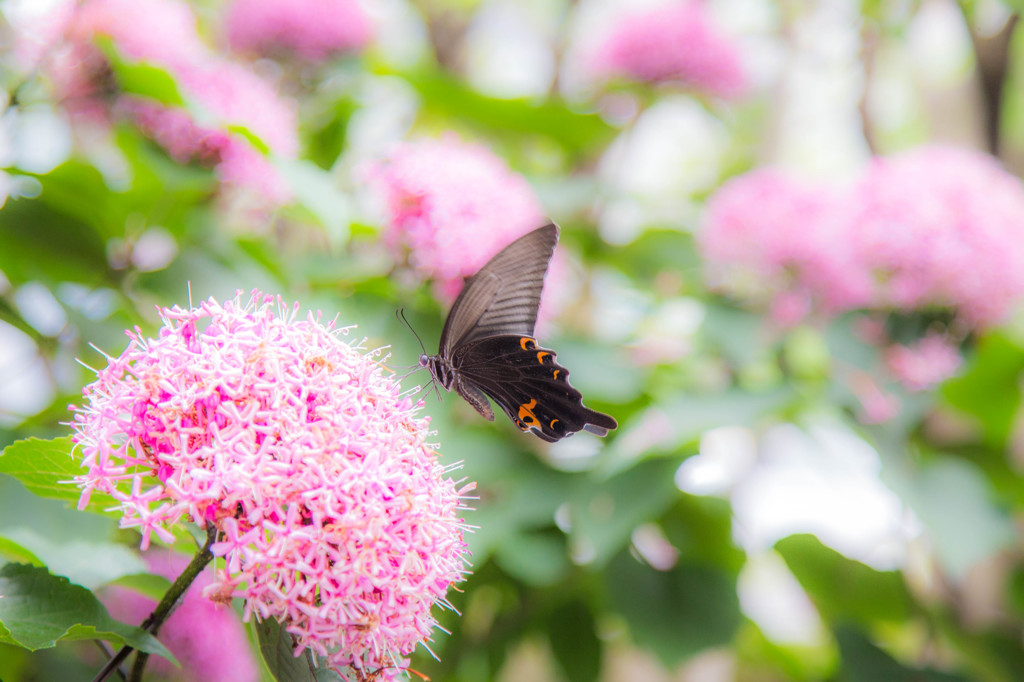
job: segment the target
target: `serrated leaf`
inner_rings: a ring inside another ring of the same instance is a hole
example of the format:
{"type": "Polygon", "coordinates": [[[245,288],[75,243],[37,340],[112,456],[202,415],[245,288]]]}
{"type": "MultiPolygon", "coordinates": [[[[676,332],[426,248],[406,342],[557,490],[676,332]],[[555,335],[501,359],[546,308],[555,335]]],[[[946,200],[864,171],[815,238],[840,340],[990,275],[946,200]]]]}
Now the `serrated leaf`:
{"type": "MultiPolygon", "coordinates": [[[[0,473],[9,475],[21,482],[29,491],[41,497],[62,500],[77,505],[80,495],[80,489],[72,483],[64,483],[82,473],[82,468],[71,454],[73,444],[70,437],[48,440],[30,438],[13,443],[0,452],[0,473]]],[[[106,508],[120,506],[110,495],[94,491],[86,508],[90,512],[119,516],[120,512],[105,512],[106,508]]]]}
{"type": "Polygon", "coordinates": [[[822,617],[831,622],[846,621],[869,624],[885,621],[902,621],[909,617],[911,610],[911,600],[901,575],[894,571],[878,571],[864,564],[846,557],[824,545],[813,535],[804,534],[787,537],[779,541],[775,548],[817,608],[822,617]]]}
{"type": "Polygon", "coordinates": [[[120,646],[127,644],[141,651],[162,656],[172,661],[174,657],[155,637],[140,628],[114,620],[92,593],[62,577],[54,576],[44,568],[20,564],[6,564],[0,568],[0,642],[13,644],[32,651],[52,647],[61,640],[103,639],[120,646]]]}

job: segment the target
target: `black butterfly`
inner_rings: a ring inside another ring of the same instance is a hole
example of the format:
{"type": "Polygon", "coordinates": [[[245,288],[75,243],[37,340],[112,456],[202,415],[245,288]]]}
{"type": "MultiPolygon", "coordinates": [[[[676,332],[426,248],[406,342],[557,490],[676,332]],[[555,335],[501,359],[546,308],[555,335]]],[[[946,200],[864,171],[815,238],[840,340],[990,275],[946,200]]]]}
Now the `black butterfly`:
{"type": "Polygon", "coordinates": [[[429,369],[434,379],[449,391],[453,388],[486,419],[493,421],[494,414],[487,398],[493,399],[522,431],[530,430],[545,441],[553,442],[583,429],[600,436],[617,427],[617,421],[610,416],[587,408],[582,404],[582,395],[568,383],[569,372],[555,361],[555,353],[536,344],[534,331],[544,278],[558,238],[558,226],[548,224],[525,235],[505,247],[468,280],[452,306],[442,332],[438,355],[420,355],[419,364],[429,369]]]}

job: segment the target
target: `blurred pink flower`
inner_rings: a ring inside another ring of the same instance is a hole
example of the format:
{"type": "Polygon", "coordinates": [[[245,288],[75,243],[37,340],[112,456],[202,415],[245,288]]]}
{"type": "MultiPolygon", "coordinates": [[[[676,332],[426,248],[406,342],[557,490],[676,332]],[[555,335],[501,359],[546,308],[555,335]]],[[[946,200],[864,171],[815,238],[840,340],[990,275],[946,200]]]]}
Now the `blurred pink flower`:
{"type": "Polygon", "coordinates": [[[875,306],[913,309],[935,306],[952,308],[972,325],[982,326],[1000,321],[1024,294],[1024,190],[1019,179],[1004,170],[992,156],[974,151],[931,145],[873,161],[854,188],[848,214],[850,246],[857,251],[861,266],[875,284],[875,306]]]}
{"type": "Polygon", "coordinates": [[[722,186],[708,201],[705,221],[698,243],[705,260],[707,278],[712,287],[725,290],[761,304],[769,303],[776,321],[783,324],[797,323],[813,306],[832,313],[868,303],[870,288],[841,232],[845,225],[836,207],[842,204],[845,195],[836,188],[799,180],[777,169],[765,168],[734,178],[722,186]]]}
{"type": "Polygon", "coordinates": [[[890,421],[900,413],[901,403],[898,397],[882,389],[875,380],[865,373],[858,371],[850,376],[849,381],[851,389],[860,403],[858,414],[859,421],[864,424],[878,424],[890,421]]]}
{"type": "Polygon", "coordinates": [[[242,52],[273,55],[280,52],[291,53],[310,61],[320,61],[338,53],[361,51],[372,37],[372,26],[369,16],[357,0],[234,0],[228,7],[225,23],[228,41],[232,49],[242,52]]]}
{"type": "Polygon", "coordinates": [[[957,344],[944,335],[932,333],[909,345],[895,344],[886,349],[886,362],[890,371],[910,391],[919,391],[931,389],[954,375],[962,363],[962,358],[957,344]]]}
{"type": "Polygon", "coordinates": [[[180,0],[148,0],[141,2],[134,0],[84,0],[79,6],[72,20],[67,37],[73,43],[89,43],[99,36],[110,37],[123,57],[154,63],[169,69],[177,69],[193,65],[208,52],[198,35],[196,18],[187,2],[180,0]]]}
{"type": "Polygon", "coordinates": [[[712,95],[728,98],[738,97],[747,90],[747,79],[737,46],[716,27],[702,4],[692,0],[685,0],[661,6],[629,11],[617,19],[614,24],[598,42],[589,57],[589,69],[596,76],[651,82],[677,81],[712,95]]]}
{"type": "Polygon", "coordinates": [[[212,550],[226,561],[204,593],[218,600],[245,597],[245,618],[278,619],[296,639],[297,650],[309,647],[339,669],[350,667],[392,679],[407,662],[403,659],[430,636],[436,622],[430,608],[445,601],[448,587],[466,574],[462,495],[473,487],[453,482],[428,442],[428,420],[415,417],[417,408],[384,373],[374,353],[364,354],[339,338],[349,330],[321,324],[318,316],[298,317],[298,306],[288,309],[277,299],[255,292],[246,304],[240,295],[222,306],[212,299],[193,309],[162,308],[163,327],[156,339],[144,339],[137,328],[126,350],[98,372],[97,380],[84,389],[85,407],[74,407],[74,439],[87,472],[77,477],[83,506],[93,490],[108,493],[121,503],[123,527],[140,529],[144,549],[153,533],[170,542],[172,526],[186,520],[217,525],[221,537],[212,550]]]}
{"type": "Polygon", "coordinates": [[[293,158],[299,149],[296,110],[277,96],[275,90],[244,66],[226,61],[211,52],[199,38],[195,17],[187,3],[177,0],[85,0],[70,18],[55,10],[54,18],[68,20],[64,43],[57,48],[47,67],[60,99],[72,115],[83,114],[94,120],[109,116],[108,98],[112,84],[108,62],[94,42],[99,38],[109,39],[122,57],[143,61],[164,69],[172,76],[184,96],[207,113],[210,120],[196,121],[188,111],[135,96],[120,96],[115,109],[133,119],[142,130],[162,145],[179,162],[197,161],[216,168],[221,179],[229,185],[249,188],[268,204],[285,204],[291,197],[291,190],[270,163],[245,136],[230,130],[239,126],[260,139],[274,154],[293,158]]]}
{"type": "Polygon", "coordinates": [[[710,284],[759,303],[769,302],[786,321],[794,322],[803,306],[831,314],[859,308],[917,310],[935,307],[948,308],[973,327],[998,323],[1024,296],[1024,187],[992,158],[981,153],[942,147],[925,147],[895,156],[875,159],[855,182],[842,189],[822,183],[798,182],[772,169],[756,170],[727,182],[709,200],[700,243],[710,284]]]}
{"type": "MultiPolygon", "coordinates": [[[[202,591],[213,581],[210,572],[204,572],[199,575],[185,594],[180,604],[160,630],[159,637],[181,664],[180,670],[162,657],[152,657],[148,669],[164,678],[181,682],[256,682],[260,677],[255,658],[244,627],[235,612],[202,596],[202,591]]],[[[132,624],[140,624],[154,609],[156,601],[129,589],[115,586],[103,590],[103,601],[114,618],[132,624]]],[[[147,553],[145,557],[151,571],[173,582],[189,563],[189,557],[159,550],[147,553]]]]}
{"type": "Polygon", "coordinates": [[[545,222],[543,210],[532,188],[523,177],[511,171],[502,159],[482,145],[465,143],[450,134],[437,140],[427,139],[403,144],[370,171],[370,180],[386,202],[387,220],[384,239],[397,256],[407,252],[409,263],[422,277],[434,279],[440,299],[451,302],[461,289],[464,278],[473,274],[504,246],[545,222]]]}

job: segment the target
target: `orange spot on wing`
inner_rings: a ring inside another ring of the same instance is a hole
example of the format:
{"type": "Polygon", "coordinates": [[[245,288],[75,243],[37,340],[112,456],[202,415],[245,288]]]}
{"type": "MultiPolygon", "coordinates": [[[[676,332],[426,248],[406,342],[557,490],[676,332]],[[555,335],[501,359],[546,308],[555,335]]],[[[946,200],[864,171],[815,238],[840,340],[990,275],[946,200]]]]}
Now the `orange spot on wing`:
{"type": "Polygon", "coordinates": [[[553,379],[557,380],[558,379],[558,375],[560,371],[561,370],[554,370],[553,379]]]}
{"type": "Polygon", "coordinates": [[[535,347],[535,340],[529,337],[521,337],[520,343],[523,350],[529,350],[533,347],[535,347]]]}
{"type": "Polygon", "coordinates": [[[550,423],[550,425],[549,425],[552,430],[555,428],[555,424],[559,422],[559,420],[557,419],[553,419],[550,423]]]}
{"type": "Polygon", "coordinates": [[[537,399],[533,399],[528,403],[521,404],[518,414],[519,419],[526,425],[531,425],[539,423],[532,411],[537,405],[537,399]]]}
{"type": "Polygon", "coordinates": [[[538,361],[539,363],[543,364],[545,356],[549,356],[550,354],[551,353],[542,351],[537,353],[538,361]]]}

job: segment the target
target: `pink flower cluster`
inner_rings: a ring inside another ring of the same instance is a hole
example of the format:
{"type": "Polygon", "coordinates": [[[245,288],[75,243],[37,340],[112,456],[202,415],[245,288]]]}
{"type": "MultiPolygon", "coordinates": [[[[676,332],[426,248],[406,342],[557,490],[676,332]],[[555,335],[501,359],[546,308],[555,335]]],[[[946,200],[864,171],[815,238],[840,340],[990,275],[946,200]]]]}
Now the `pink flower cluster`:
{"type": "Polygon", "coordinates": [[[206,112],[211,120],[196,121],[191,113],[137,97],[121,97],[117,106],[181,162],[196,161],[215,167],[221,180],[231,186],[249,188],[269,204],[285,204],[291,197],[291,190],[270,163],[244,136],[230,131],[230,126],[241,126],[260,139],[275,154],[290,158],[298,152],[297,113],[277,96],[275,90],[245,67],[224,60],[210,51],[200,39],[195,17],[188,5],[180,0],[85,0],[74,12],[57,17],[67,20],[66,44],[55,52],[48,67],[61,99],[72,113],[103,111],[102,93],[110,86],[106,60],[94,44],[97,39],[109,39],[122,57],[162,67],[173,77],[183,94],[206,112]]]}
{"type": "Polygon", "coordinates": [[[715,26],[703,5],[694,0],[684,0],[666,5],[630,11],[617,19],[612,27],[597,43],[588,56],[589,68],[596,77],[625,79],[646,82],[680,82],[695,89],[724,98],[733,98],[744,94],[747,88],[747,78],[737,46],[715,26]]]}
{"type": "Polygon", "coordinates": [[[227,38],[232,49],[241,52],[275,55],[281,53],[292,53],[303,59],[314,62],[321,61],[335,54],[360,51],[371,40],[372,28],[370,19],[358,0],[235,0],[228,7],[225,22],[227,38]]]}
{"type": "Polygon", "coordinates": [[[909,345],[894,344],[885,351],[886,362],[890,371],[902,385],[912,391],[919,391],[931,389],[954,375],[962,363],[959,346],[942,334],[931,333],[909,345]]]}
{"type": "Polygon", "coordinates": [[[544,213],[534,192],[526,180],[509,169],[505,162],[484,146],[461,142],[452,134],[439,139],[427,139],[403,144],[370,171],[370,181],[385,200],[388,216],[384,239],[397,255],[407,251],[410,264],[421,276],[435,280],[440,298],[450,301],[459,293],[464,278],[473,274],[506,244],[545,223],[544,213]]]}
{"type": "MultiPolygon", "coordinates": [[[[255,658],[244,628],[233,610],[217,604],[202,596],[202,592],[212,581],[212,574],[205,572],[200,574],[185,594],[180,604],[161,628],[159,637],[182,665],[179,671],[166,659],[154,656],[148,668],[164,677],[184,682],[257,682],[260,678],[255,658]]],[[[135,624],[141,623],[153,610],[157,601],[126,588],[114,586],[103,591],[103,601],[112,616],[124,622],[135,624]]],[[[186,568],[188,557],[165,551],[150,551],[145,557],[150,571],[173,581],[186,568]]]]}
{"type": "Polygon", "coordinates": [[[705,225],[699,240],[711,285],[748,298],[770,297],[783,322],[795,322],[812,309],[828,314],[855,309],[951,309],[970,326],[984,326],[1000,322],[1024,295],[1024,186],[989,156],[968,150],[931,146],[872,161],[858,179],[843,187],[801,182],[775,170],[757,170],[728,182],[709,200],[705,225]]]}
{"type": "Polygon", "coordinates": [[[415,417],[416,408],[371,354],[364,354],[339,338],[349,330],[323,324],[312,313],[302,319],[269,296],[255,292],[246,304],[240,295],[221,306],[212,299],[193,309],[161,309],[164,324],[157,338],[145,340],[137,329],[125,351],[97,373],[97,380],[84,389],[85,406],[73,408],[75,438],[85,472],[77,478],[83,506],[94,489],[114,496],[123,509],[122,527],[140,529],[144,548],[153,534],[170,543],[172,526],[186,520],[215,524],[221,534],[213,552],[225,561],[206,593],[217,600],[245,597],[245,617],[277,618],[296,639],[298,650],[309,647],[339,669],[350,668],[391,680],[407,662],[403,659],[430,636],[436,622],[430,610],[466,572],[462,496],[474,487],[453,482],[428,442],[428,420],[415,417]]]}

